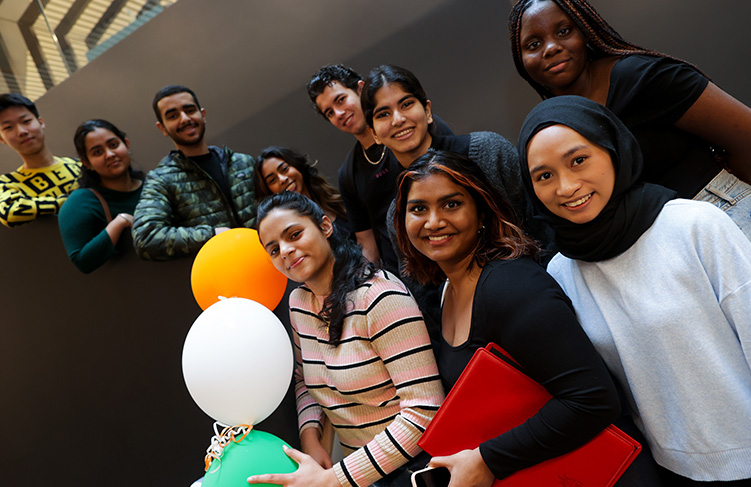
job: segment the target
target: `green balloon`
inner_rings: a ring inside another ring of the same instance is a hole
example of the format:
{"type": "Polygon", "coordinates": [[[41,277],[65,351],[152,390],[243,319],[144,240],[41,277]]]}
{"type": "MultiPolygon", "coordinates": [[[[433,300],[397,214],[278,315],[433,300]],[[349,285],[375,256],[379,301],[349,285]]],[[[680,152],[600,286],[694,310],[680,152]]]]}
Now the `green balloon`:
{"type": "MultiPolygon", "coordinates": [[[[247,482],[248,476],[272,473],[290,473],[297,470],[298,465],[283,452],[282,445],[290,446],[285,442],[271,434],[253,429],[240,443],[232,442],[225,447],[220,461],[215,459],[211,464],[203,480],[202,487],[251,487],[247,482]]],[[[254,484],[260,486],[272,486],[272,484],[254,484]]]]}

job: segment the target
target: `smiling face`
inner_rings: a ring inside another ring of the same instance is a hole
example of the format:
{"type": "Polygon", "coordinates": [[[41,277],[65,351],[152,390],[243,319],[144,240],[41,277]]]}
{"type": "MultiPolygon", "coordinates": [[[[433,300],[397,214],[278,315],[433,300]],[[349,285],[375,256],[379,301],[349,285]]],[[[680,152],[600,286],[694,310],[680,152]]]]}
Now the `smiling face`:
{"type": "Polygon", "coordinates": [[[206,120],[205,115],[205,110],[199,107],[191,94],[186,92],[182,92],[165,97],[158,101],[157,105],[163,121],[157,122],[157,126],[162,133],[172,139],[178,148],[194,146],[202,143],[204,137],[206,120]]]}
{"type": "Polygon", "coordinates": [[[86,134],[85,138],[86,160],[82,161],[87,168],[93,170],[100,176],[102,183],[106,187],[107,181],[116,180],[128,174],[130,165],[129,142],[127,139],[123,141],[110,130],[98,127],[86,134]]]}
{"type": "Polygon", "coordinates": [[[34,155],[44,150],[45,146],[45,137],[44,133],[45,125],[42,119],[37,118],[29,109],[23,106],[10,106],[0,112],[0,141],[8,145],[20,155],[34,155]]]}
{"type": "Polygon", "coordinates": [[[274,157],[270,157],[262,161],[261,172],[264,181],[267,187],[270,192],[276,194],[286,190],[303,194],[307,196],[307,190],[304,183],[302,174],[296,168],[280,158],[274,157]]]}
{"type": "Polygon", "coordinates": [[[375,107],[373,111],[373,134],[376,140],[390,149],[402,165],[406,167],[426,152],[430,146],[432,139],[428,131],[429,125],[433,122],[429,100],[424,107],[413,94],[405,92],[401,85],[397,83],[384,84],[375,94],[375,107]]]}
{"type": "Polygon", "coordinates": [[[615,182],[615,170],[609,152],[598,145],[593,143],[571,128],[561,125],[553,125],[542,130],[533,136],[527,147],[528,166],[535,193],[539,200],[555,215],[577,224],[590,222],[600,214],[612,196],[615,182]]]}
{"type": "Polygon", "coordinates": [[[578,81],[588,62],[585,37],[568,16],[553,1],[541,1],[533,4],[523,13],[520,32],[520,44],[523,66],[534,81],[548,88],[555,95],[570,93],[569,89],[578,81]]]}
{"type": "Polygon", "coordinates": [[[273,265],[288,278],[296,282],[304,282],[317,295],[329,294],[333,275],[334,258],[328,239],[334,230],[329,218],[325,216],[320,226],[308,217],[290,209],[275,208],[261,222],[258,229],[260,239],[271,258],[273,265]]]}
{"type": "Polygon", "coordinates": [[[405,219],[405,228],[410,242],[419,252],[435,262],[446,272],[461,264],[465,269],[472,258],[472,252],[478,241],[478,233],[482,224],[475,201],[465,188],[457,184],[444,174],[433,174],[413,182],[408,192],[405,219]]]}
{"type": "MultiPolygon", "coordinates": [[[[315,101],[321,113],[340,131],[354,135],[360,135],[366,131],[367,127],[360,101],[360,92],[347,88],[335,80],[322,91],[317,97],[315,101]]],[[[363,82],[361,80],[357,87],[361,91],[363,82]]]]}

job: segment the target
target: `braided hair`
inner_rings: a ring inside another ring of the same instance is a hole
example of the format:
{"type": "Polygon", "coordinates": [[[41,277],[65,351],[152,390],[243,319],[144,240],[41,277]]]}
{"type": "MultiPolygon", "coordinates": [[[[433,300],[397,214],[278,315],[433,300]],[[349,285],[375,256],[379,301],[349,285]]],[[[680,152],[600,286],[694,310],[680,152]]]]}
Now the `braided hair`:
{"type": "Polygon", "coordinates": [[[689,65],[703,75],[699,69],[689,63],[654,50],[648,49],[627,41],[604,20],[587,0],[518,0],[512,9],[509,18],[509,32],[513,58],[517,71],[538,93],[543,100],[554,96],[549,89],[533,80],[524,67],[521,49],[521,27],[523,14],[532,5],[545,1],[552,1],[571,19],[587,40],[590,59],[598,59],[610,56],[623,56],[639,54],[672,59],[689,65]]]}

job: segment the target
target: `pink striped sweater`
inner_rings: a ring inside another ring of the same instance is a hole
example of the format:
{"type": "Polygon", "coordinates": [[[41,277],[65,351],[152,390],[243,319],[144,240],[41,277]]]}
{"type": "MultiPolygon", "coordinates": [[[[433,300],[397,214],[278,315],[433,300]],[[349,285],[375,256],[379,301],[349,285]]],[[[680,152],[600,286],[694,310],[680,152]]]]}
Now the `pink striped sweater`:
{"type": "Polygon", "coordinates": [[[444,395],[428,334],[418,307],[404,285],[394,275],[379,270],[374,277],[349,295],[350,301],[340,344],[336,347],[329,346],[326,325],[317,315],[324,297],[316,297],[305,285],[298,288],[290,294],[290,313],[295,345],[295,388],[300,432],[309,427],[320,428],[323,414],[327,415],[336,431],[346,457],[333,467],[342,486],[367,486],[393,471],[421,452],[416,442],[441,404],[444,395]]]}

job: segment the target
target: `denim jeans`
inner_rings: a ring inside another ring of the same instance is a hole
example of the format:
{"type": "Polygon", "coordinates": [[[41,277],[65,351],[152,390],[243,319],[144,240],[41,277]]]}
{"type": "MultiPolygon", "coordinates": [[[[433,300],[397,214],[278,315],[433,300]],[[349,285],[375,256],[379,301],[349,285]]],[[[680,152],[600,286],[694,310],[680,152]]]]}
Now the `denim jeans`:
{"type": "Polygon", "coordinates": [[[712,181],[693,198],[695,200],[709,202],[723,210],[741,229],[751,241],[751,185],[747,184],[725,170],[722,170],[712,181]]]}

